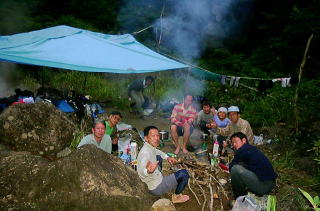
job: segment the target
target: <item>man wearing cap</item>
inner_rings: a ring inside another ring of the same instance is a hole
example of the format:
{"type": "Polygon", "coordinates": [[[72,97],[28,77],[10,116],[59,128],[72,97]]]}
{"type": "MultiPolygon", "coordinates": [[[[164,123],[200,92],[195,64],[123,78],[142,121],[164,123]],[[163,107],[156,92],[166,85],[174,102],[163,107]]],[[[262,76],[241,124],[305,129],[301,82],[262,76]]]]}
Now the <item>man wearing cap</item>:
{"type": "Polygon", "coordinates": [[[209,135],[209,131],[212,127],[210,123],[213,121],[215,112],[215,109],[211,107],[211,104],[207,101],[206,101],[202,103],[202,107],[203,109],[197,114],[196,125],[205,133],[209,135]]]}
{"type": "Polygon", "coordinates": [[[132,99],[135,103],[135,107],[141,118],[142,117],[143,119],[143,107],[142,107],[145,102],[145,98],[143,94],[143,91],[153,83],[155,79],[151,76],[147,76],[143,79],[138,79],[134,81],[129,85],[128,92],[129,100],[131,100],[132,99]]]}
{"type": "Polygon", "coordinates": [[[229,118],[231,122],[227,127],[223,128],[219,127],[216,122],[211,125],[215,128],[216,128],[216,133],[223,136],[227,136],[229,137],[233,134],[237,132],[241,132],[245,134],[247,137],[249,143],[252,144],[253,144],[254,136],[250,125],[248,121],[241,118],[240,117],[240,112],[238,107],[236,106],[232,106],[228,108],[228,112],[229,118]]]}
{"type": "MultiPolygon", "coordinates": [[[[214,116],[214,123],[216,123],[218,128],[226,128],[231,122],[227,116],[228,113],[227,108],[223,107],[220,107],[217,112],[214,116]]],[[[224,147],[222,146],[227,144],[226,143],[227,136],[219,135],[217,135],[217,141],[219,142],[220,148],[224,147]]],[[[214,124],[210,124],[211,127],[214,128],[212,125],[214,124]]]]}

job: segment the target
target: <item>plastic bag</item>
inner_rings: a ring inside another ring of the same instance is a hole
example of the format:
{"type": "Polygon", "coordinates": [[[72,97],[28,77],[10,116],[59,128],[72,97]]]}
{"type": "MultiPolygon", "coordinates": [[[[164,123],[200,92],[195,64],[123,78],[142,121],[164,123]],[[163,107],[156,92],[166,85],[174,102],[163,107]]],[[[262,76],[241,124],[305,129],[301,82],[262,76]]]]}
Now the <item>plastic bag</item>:
{"type": "Polygon", "coordinates": [[[256,203],[254,199],[248,196],[241,196],[237,198],[235,203],[232,209],[232,211],[261,211],[261,209],[259,205],[257,204],[256,203]]]}

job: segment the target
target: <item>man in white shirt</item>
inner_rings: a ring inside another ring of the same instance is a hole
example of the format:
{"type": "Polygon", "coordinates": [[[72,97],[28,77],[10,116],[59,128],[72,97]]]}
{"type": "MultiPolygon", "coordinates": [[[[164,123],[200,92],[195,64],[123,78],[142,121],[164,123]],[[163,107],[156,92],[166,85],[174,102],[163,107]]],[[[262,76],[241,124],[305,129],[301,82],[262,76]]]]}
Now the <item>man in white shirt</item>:
{"type": "Polygon", "coordinates": [[[108,153],[111,153],[112,147],[112,143],[111,138],[110,136],[105,134],[105,122],[100,120],[96,120],[93,124],[92,129],[92,134],[90,134],[82,138],[81,142],[79,143],[78,148],[79,148],[84,145],[88,144],[92,144],[99,148],[108,153]]]}
{"type": "Polygon", "coordinates": [[[183,169],[176,172],[167,176],[163,176],[161,172],[158,167],[162,168],[161,167],[162,159],[167,160],[170,164],[174,164],[176,161],[176,159],[170,157],[163,152],[155,148],[159,145],[159,132],[157,127],[153,126],[149,126],[144,129],[145,143],[138,155],[137,162],[138,162],[137,167],[138,174],[141,180],[147,184],[148,188],[153,195],[160,196],[173,189],[175,189],[175,194],[172,195],[172,203],[181,203],[185,202],[189,200],[189,195],[182,195],[181,193],[184,189],[188,183],[189,175],[187,170],[183,169]]]}

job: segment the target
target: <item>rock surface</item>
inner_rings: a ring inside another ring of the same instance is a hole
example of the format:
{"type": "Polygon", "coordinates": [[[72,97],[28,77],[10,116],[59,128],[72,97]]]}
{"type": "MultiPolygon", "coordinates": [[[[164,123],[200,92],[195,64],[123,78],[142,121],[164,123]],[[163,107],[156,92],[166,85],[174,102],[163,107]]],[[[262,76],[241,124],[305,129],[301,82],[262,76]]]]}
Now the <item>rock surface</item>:
{"type": "Polygon", "coordinates": [[[160,199],[156,201],[152,206],[151,211],[176,211],[174,204],[168,199],[160,199]]]}
{"type": "Polygon", "coordinates": [[[55,210],[149,210],[155,198],[150,195],[145,184],[139,178],[136,172],[130,168],[124,165],[120,159],[101,150],[92,145],[85,145],[68,156],[58,160],[50,162],[41,156],[33,155],[29,152],[0,151],[0,210],[27,210],[33,208],[39,210],[44,210],[46,209],[55,210]]]}
{"type": "Polygon", "coordinates": [[[33,154],[51,157],[55,157],[58,152],[69,146],[73,138],[73,133],[75,132],[76,128],[74,123],[68,119],[67,115],[57,110],[53,104],[41,102],[43,103],[29,104],[19,104],[11,106],[0,114],[0,142],[7,144],[14,148],[17,151],[28,151],[33,154]]]}

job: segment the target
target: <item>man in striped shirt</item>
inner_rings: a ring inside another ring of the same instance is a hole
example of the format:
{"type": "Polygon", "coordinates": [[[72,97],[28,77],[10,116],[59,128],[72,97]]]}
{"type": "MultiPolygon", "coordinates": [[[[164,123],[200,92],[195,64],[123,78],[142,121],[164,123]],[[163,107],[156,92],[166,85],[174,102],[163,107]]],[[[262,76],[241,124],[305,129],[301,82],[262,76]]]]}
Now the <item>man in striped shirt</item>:
{"type": "Polygon", "coordinates": [[[176,150],[173,152],[177,155],[180,151],[180,147],[178,139],[179,136],[183,136],[183,145],[182,147],[183,153],[188,153],[188,151],[186,148],[190,136],[194,127],[194,123],[193,123],[196,118],[197,113],[195,108],[192,106],[193,100],[193,96],[187,93],[184,97],[184,102],[181,104],[177,104],[173,109],[171,117],[171,134],[172,138],[174,141],[176,146],[176,150]]]}

